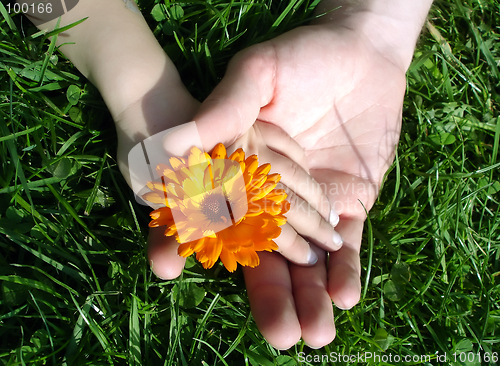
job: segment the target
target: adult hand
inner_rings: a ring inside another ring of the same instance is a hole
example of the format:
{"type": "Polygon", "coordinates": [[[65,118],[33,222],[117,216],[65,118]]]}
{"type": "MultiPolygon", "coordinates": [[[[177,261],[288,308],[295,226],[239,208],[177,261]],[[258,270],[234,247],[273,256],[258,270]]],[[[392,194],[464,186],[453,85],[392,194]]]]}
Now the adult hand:
{"type": "Polygon", "coordinates": [[[312,347],[320,347],[333,341],[335,330],[331,298],[339,308],[349,309],[359,301],[361,288],[359,255],[365,211],[372,207],[384,175],[392,161],[400,131],[402,104],[405,87],[405,71],[407,66],[384,53],[363,33],[343,26],[327,24],[298,28],[272,40],[249,48],[236,55],[230,63],[225,77],[203,104],[194,118],[200,130],[206,134],[217,134],[220,140],[227,140],[242,133],[256,120],[280,127],[292,137],[305,149],[308,168],[312,176],[320,183],[340,217],[337,229],[344,238],[343,248],[330,254],[327,264],[324,253],[317,251],[321,259],[315,266],[306,268],[291,264],[275,253],[261,253],[261,265],[255,268],[243,268],[253,315],[258,326],[265,338],[276,348],[287,349],[301,338],[312,347]]]}

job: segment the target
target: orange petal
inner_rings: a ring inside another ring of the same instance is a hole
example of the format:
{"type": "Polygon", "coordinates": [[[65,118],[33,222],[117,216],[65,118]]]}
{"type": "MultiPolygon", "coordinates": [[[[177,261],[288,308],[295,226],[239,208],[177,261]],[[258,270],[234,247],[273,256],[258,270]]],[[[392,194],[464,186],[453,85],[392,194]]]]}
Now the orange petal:
{"type": "Polygon", "coordinates": [[[212,165],[210,165],[205,169],[204,174],[203,181],[204,187],[206,191],[210,191],[210,190],[214,189],[214,181],[212,173],[212,165]]]}
{"type": "Polygon", "coordinates": [[[220,238],[223,244],[223,248],[227,251],[231,252],[235,252],[239,251],[241,246],[243,242],[241,235],[238,235],[238,230],[235,225],[230,227],[217,233],[220,238]]]}
{"type": "Polygon", "coordinates": [[[211,268],[216,262],[221,252],[222,248],[222,242],[219,237],[214,241],[210,241],[214,245],[206,245],[198,252],[196,256],[199,261],[203,264],[204,268],[211,268]]]}
{"type": "Polygon", "coordinates": [[[239,162],[244,162],[245,158],[245,154],[242,148],[239,148],[231,154],[229,158],[231,160],[239,162]]]}
{"type": "Polygon", "coordinates": [[[227,154],[225,146],[221,143],[218,143],[214,148],[213,152],[212,153],[212,159],[225,159],[227,158],[227,154]]]}
{"type": "Polygon", "coordinates": [[[252,225],[252,217],[246,217],[241,223],[235,226],[230,228],[229,235],[231,235],[231,239],[228,239],[228,241],[232,239],[233,240],[237,241],[240,246],[244,246],[250,244],[254,236],[259,230],[262,225],[263,225],[263,221],[259,221],[259,225],[252,225]]]}
{"type": "Polygon", "coordinates": [[[267,176],[267,182],[271,182],[278,183],[281,179],[281,175],[277,173],[275,173],[267,176]]]}
{"type": "Polygon", "coordinates": [[[263,211],[269,214],[274,215],[280,214],[282,210],[282,205],[271,201],[266,201],[265,199],[263,200],[258,201],[263,203],[262,204],[263,211]]]}
{"type": "Polygon", "coordinates": [[[194,252],[194,251],[191,244],[193,242],[187,242],[189,243],[184,243],[179,245],[178,250],[178,255],[182,256],[183,257],[187,257],[193,254],[194,252]]]}
{"type": "Polygon", "coordinates": [[[248,205],[248,210],[245,216],[255,216],[259,215],[264,212],[263,206],[260,203],[263,201],[259,201],[257,202],[249,202],[248,205]]]}
{"type": "Polygon", "coordinates": [[[162,207],[153,211],[149,214],[152,219],[155,220],[161,218],[167,219],[172,219],[172,213],[171,209],[166,207],[162,207]]]}
{"type": "Polygon", "coordinates": [[[236,261],[245,266],[254,267],[258,266],[260,262],[260,260],[257,254],[254,249],[248,248],[250,249],[244,248],[239,252],[233,254],[235,255],[236,261]]]}
{"type": "Polygon", "coordinates": [[[249,198],[249,200],[255,201],[263,198],[269,193],[276,187],[276,183],[265,183],[260,189],[252,191],[252,195],[249,198]]]}
{"type": "Polygon", "coordinates": [[[181,239],[183,243],[186,242],[192,242],[198,240],[202,235],[201,231],[195,227],[189,227],[183,230],[179,228],[177,228],[178,232],[178,237],[180,241],[181,239]]]}
{"type": "Polygon", "coordinates": [[[281,214],[283,214],[287,213],[290,209],[290,205],[289,201],[286,200],[282,202],[282,209],[281,214]]]}
{"type": "Polygon", "coordinates": [[[202,250],[205,245],[210,245],[210,240],[212,240],[213,239],[209,238],[202,237],[201,239],[190,242],[194,244],[193,250],[195,251],[193,252],[198,252],[198,251],[202,250]]]}
{"type": "Polygon", "coordinates": [[[278,250],[279,248],[277,244],[272,240],[268,240],[264,241],[256,241],[254,244],[254,250],[257,251],[268,251],[270,252],[274,250],[278,250]]]}
{"type": "Polygon", "coordinates": [[[224,248],[223,247],[220,256],[220,258],[225,267],[229,272],[233,272],[236,270],[237,266],[237,262],[234,254],[230,252],[224,248]]]}
{"type": "Polygon", "coordinates": [[[269,163],[266,163],[257,168],[257,169],[254,174],[255,175],[266,175],[270,172],[271,166],[269,163]]]}
{"type": "Polygon", "coordinates": [[[150,227],[151,227],[170,226],[174,224],[174,221],[171,219],[165,219],[161,218],[159,219],[153,220],[147,225],[150,227]]]}
{"type": "Polygon", "coordinates": [[[287,219],[284,215],[280,214],[273,217],[274,220],[276,224],[280,226],[284,225],[287,221],[287,219]]]}
{"type": "Polygon", "coordinates": [[[252,180],[249,181],[246,185],[246,187],[247,191],[251,191],[255,189],[260,188],[266,181],[266,176],[264,175],[262,176],[254,176],[252,180]]]}
{"type": "Polygon", "coordinates": [[[256,155],[251,155],[245,160],[246,170],[249,174],[253,175],[257,169],[258,167],[258,159],[256,155]]]}
{"type": "Polygon", "coordinates": [[[167,236],[171,236],[177,234],[177,229],[175,224],[174,224],[170,226],[169,226],[165,232],[164,235],[167,236]]]}
{"type": "MultiPolygon", "coordinates": [[[[284,190],[278,189],[274,189],[262,199],[269,202],[273,202],[276,204],[282,204],[285,200],[287,196],[287,195],[284,190]]],[[[260,200],[255,202],[258,204],[262,201],[260,200]]]]}
{"type": "Polygon", "coordinates": [[[246,217],[241,223],[237,225],[233,235],[234,239],[239,241],[240,246],[247,247],[254,241],[259,240],[268,240],[273,239],[279,236],[281,232],[281,228],[276,223],[273,219],[275,217],[268,214],[264,213],[255,217],[246,217]]]}

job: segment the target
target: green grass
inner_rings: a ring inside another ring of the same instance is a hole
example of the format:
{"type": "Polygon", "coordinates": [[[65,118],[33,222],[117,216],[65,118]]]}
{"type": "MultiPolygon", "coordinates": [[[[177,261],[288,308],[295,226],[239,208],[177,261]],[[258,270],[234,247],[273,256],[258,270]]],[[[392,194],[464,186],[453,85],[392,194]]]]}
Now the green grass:
{"type": "MultiPolygon", "coordinates": [[[[7,365],[41,364],[92,365],[107,364],[124,365],[328,365],[328,361],[299,363],[298,353],[321,357],[333,352],[342,356],[374,351],[380,355],[432,355],[432,361],[408,363],[481,365],[477,355],[500,351],[500,220],[499,213],[500,69],[500,7],[495,0],[436,1],[408,73],[403,128],[397,158],[389,173],[378,201],[370,213],[362,249],[363,291],[361,303],[349,311],[336,310],[337,339],[322,350],[311,350],[300,343],[288,351],[277,352],[262,338],[251,317],[241,272],[231,275],[217,267],[207,271],[190,259],[181,279],[163,282],[151,274],[146,257],[148,210],[136,204],[116,166],[116,139],[113,124],[98,91],[24,18],[1,14],[0,45],[0,361],[7,365]],[[475,352],[475,362],[460,362],[460,352],[475,352]],[[436,358],[447,353],[447,364],[436,358]]],[[[178,67],[186,85],[197,98],[204,99],[222,75],[230,56],[244,47],[272,37],[307,21],[315,4],[307,1],[183,2],[168,5],[158,0],[143,0],[138,2],[157,38],[178,67]]]]}

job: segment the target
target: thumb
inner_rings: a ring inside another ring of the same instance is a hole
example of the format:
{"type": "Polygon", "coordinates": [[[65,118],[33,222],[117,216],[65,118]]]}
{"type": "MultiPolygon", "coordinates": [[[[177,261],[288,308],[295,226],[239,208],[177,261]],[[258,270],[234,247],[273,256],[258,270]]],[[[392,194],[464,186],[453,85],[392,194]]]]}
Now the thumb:
{"type": "Polygon", "coordinates": [[[205,151],[210,151],[217,143],[221,142],[227,146],[243,135],[253,124],[258,117],[261,108],[271,102],[274,92],[275,63],[273,53],[262,44],[249,48],[237,54],[229,64],[225,76],[218,85],[202,104],[194,117],[194,121],[181,126],[171,133],[167,134],[163,140],[163,147],[169,155],[186,155],[189,149],[194,145],[205,151]]]}

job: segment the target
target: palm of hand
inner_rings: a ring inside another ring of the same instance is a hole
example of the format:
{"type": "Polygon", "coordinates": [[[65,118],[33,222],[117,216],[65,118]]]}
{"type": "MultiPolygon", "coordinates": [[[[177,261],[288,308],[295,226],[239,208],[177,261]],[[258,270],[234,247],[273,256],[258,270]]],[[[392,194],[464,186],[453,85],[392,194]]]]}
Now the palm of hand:
{"type": "MultiPolygon", "coordinates": [[[[260,109],[259,119],[278,125],[295,139],[305,150],[309,167],[317,181],[348,185],[352,177],[359,183],[379,187],[385,172],[392,162],[400,131],[401,113],[405,84],[404,72],[373,48],[367,39],[348,29],[340,28],[334,32],[314,26],[296,29],[263,45],[263,47],[273,47],[275,56],[275,79],[274,92],[270,103],[260,109]]],[[[344,202],[336,207],[343,215],[364,217],[364,209],[344,202]]],[[[368,210],[376,199],[376,192],[367,188],[359,198],[368,210]]],[[[332,194],[333,202],[344,199],[340,195],[332,194]]],[[[343,187],[344,192],[350,191],[347,187],[343,187]]]]}

